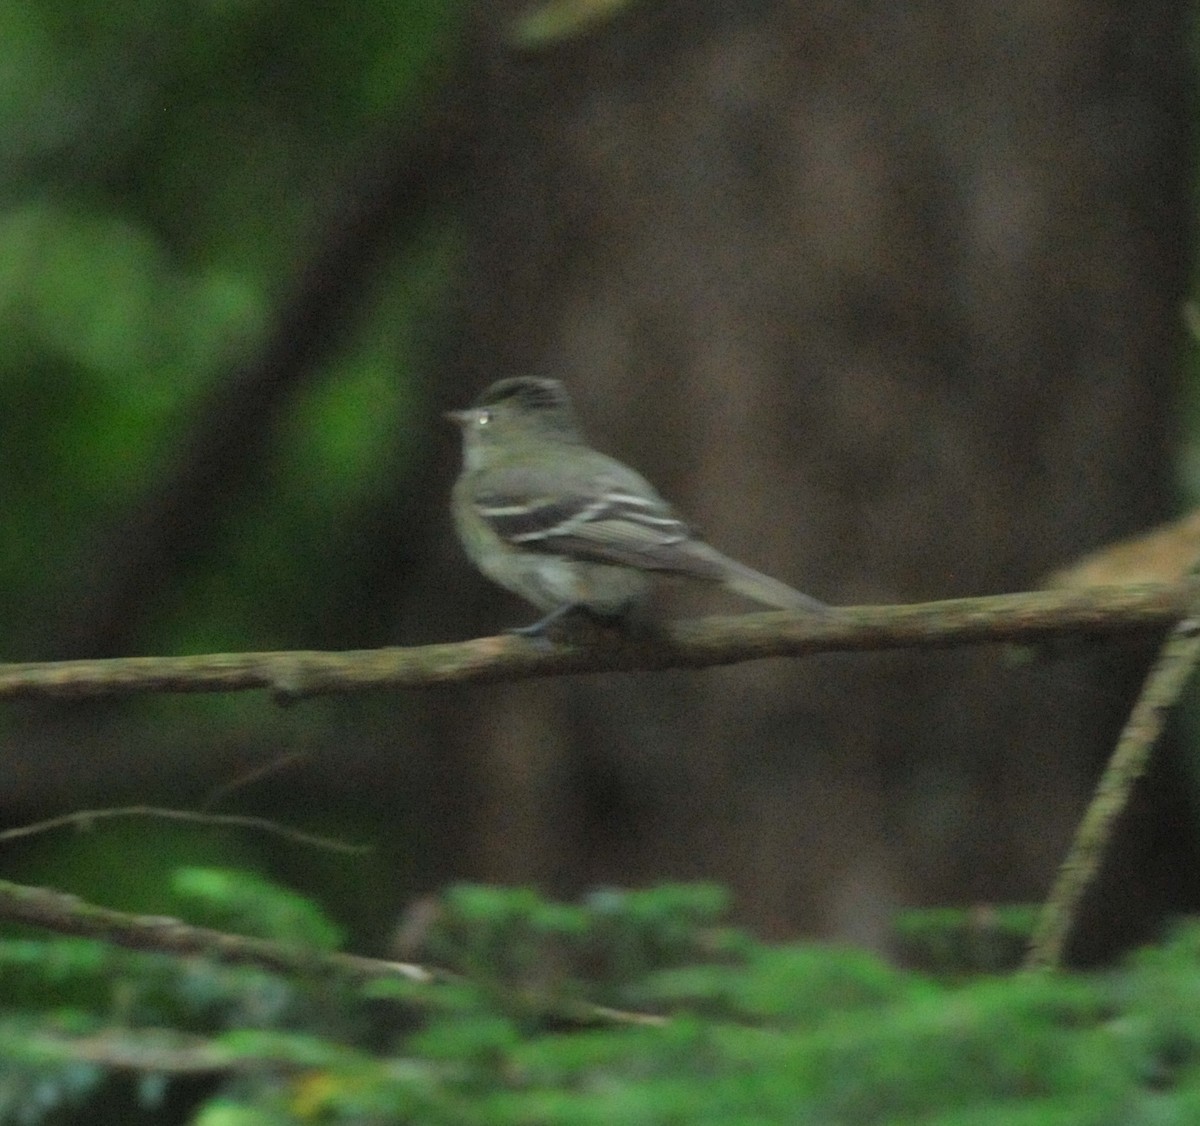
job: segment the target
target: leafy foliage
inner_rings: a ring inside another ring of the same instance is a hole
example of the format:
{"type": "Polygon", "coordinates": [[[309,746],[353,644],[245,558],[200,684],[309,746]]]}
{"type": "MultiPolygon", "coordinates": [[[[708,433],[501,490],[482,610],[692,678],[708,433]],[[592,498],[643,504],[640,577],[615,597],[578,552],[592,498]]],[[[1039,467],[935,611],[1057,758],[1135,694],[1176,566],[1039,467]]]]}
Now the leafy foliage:
{"type": "Polygon", "coordinates": [[[210,914],[209,922],[246,935],[274,938],[320,950],[335,950],[341,941],[340,931],[331,924],[320,910],[299,895],[275,886],[253,873],[209,869],[189,868],[178,870],[173,881],[176,892],[210,914]]]}
{"type": "MultiPolygon", "coordinates": [[[[418,0],[360,5],[354,11],[254,0],[177,5],[117,0],[112,2],[6,7],[0,14],[0,57],[5,113],[0,116],[0,327],[6,344],[0,359],[1,447],[8,549],[0,560],[0,641],[10,655],[23,655],[46,630],[45,617],[58,601],[76,596],[98,533],[162,481],[204,395],[263,344],[295,279],[353,187],[352,169],[382,123],[419,117],[458,29],[458,0],[418,0]]],[[[317,547],[296,557],[295,543],[325,544],[409,452],[397,435],[411,401],[417,326],[430,315],[431,277],[440,303],[451,241],[445,219],[429,219],[373,287],[361,321],[345,325],[346,342],[284,422],[260,479],[247,483],[246,521],[205,549],[226,583],[221,598],[211,574],[151,618],[148,645],[180,648],[195,637],[241,645],[246,633],[296,635],[306,623],[284,597],[264,601],[262,575],[278,564],[314,586],[339,572],[317,547]]]]}
{"type": "MultiPolygon", "coordinates": [[[[81,0],[71,4],[0,5],[0,496],[5,532],[0,561],[0,652],[7,661],[101,653],[362,646],[396,640],[393,611],[405,581],[398,564],[408,498],[439,433],[426,400],[430,349],[437,344],[461,242],[451,208],[418,202],[369,224],[371,253],[338,233],[373,200],[396,188],[378,166],[393,160],[397,177],[421,171],[403,158],[407,124],[419,127],[456,57],[464,6],[457,0],[379,0],[345,9],[288,0],[203,0],[195,4],[81,0]],[[316,292],[301,321],[329,326],[287,363],[277,355],[299,289],[316,292]],[[197,504],[167,505],[199,471],[213,512],[188,532],[197,504]],[[245,418],[259,444],[241,438],[218,450],[203,438],[245,418]],[[270,400],[244,389],[257,363],[279,390],[270,400]],[[338,300],[337,271],[362,262],[358,283],[338,300]],[[165,554],[146,549],[149,525],[164,534],[165,554]],[[134,591],[127,609],[114,608],[113,591],[134,591]]],[[[158,698],[119,705],[74,726],[70,709],[0,713],[6,825],[122,797],[159,804],[200,804],[211,789],[296,750],[328,746],[327,726],[337,725],[337,747],[365,744],[381,728],[394,738],[394,702],[380,701],[349,716],[319,704],[285,720],[263,701],[216,697],[188,702],[158,698]],[[40,737],[83,769],[65,768],[38,753],[40,737]]],[[[86,850],[70,850],[46,835],[5,852],[5,874],[82,892],[134,909],[157,895],[171,863],[250,863],[255,843],[206,845],[199,837],[140,829],[137,846],[147,862],[133,866],[121,833],[95,832],[86,850]]],[[[397,821],[397,798],[370,812],[346,769],[350,798],[325,788],[319,816],[349,838],[397,821]]],[[[365,929],[380,886],[406,880],[381,856],[340,889],[347,900],[369,887],[345,913],[365,929]]],[[[301,788],[270,785],[236,798],[293,823],[315,815],[301,788]]]]}
{"type": "MultiPolygon", "coordinates": [[[[767,946],[723,924],[725,893],[708,885],[669,885],[643,891],[603,890],[576,904],[549,903],[528,890],[460,885],[439,898],[418,941],[443,969],[425,982],[383,973],[361,985],[103,947],[93,941],[11,939],[0,944],[0,970],[18,988],[0,1019],[0,1121],[53,1122],[64,1107],[114,1114],[110,1079],[120,1071],[138,1076],[127,1112],[151,1113],[184,1077],[205,1076],[209,1084],[190,1106],[191,1121],[206,1126],[247,1123],[467,1123],[752,1122],[1119,1123],[1191,1121],[1200,1098],[1200,924],[1182,925],[1164,946],[1136,954],[1121,970],[1095,975],[1025,975],[938,979],[900,971],[863,952],[807,945],[767,946]]],[[[232,872],[190,873],[180,883],[201,890],[208,910],[245,919],[251,897],[263,901],[251,920],[254,930],[287,943],[333,935],[314,904],[301,905],[293,893],[232,872]]]]}

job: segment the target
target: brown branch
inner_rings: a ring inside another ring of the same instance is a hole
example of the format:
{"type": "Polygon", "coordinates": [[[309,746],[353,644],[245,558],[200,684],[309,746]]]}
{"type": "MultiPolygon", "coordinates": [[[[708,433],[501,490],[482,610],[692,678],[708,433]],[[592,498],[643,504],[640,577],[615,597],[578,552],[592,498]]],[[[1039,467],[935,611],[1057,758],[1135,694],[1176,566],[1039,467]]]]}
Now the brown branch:
{"type": "MultiPolygon", "coordinates": [[[[185,923],[175,918],[133,915],[94,905],[59,891],[0,881],[0,919],[35,926],[62,934],[95,939],[128,949],[186,957],[197,956],[232,964],[250,965],[275,972],[313,977],[334,977],[356,984],[399,979],[429,986],[462,979],[453,973],[414,964],[292,946],[269,940],[238,935],[185,923]]],[[[668,1018],[656,1014],[621,1010],[564,997],[550,1002],[546,1009],[563,1018],[584,1023],[662,1025],[668,1018]]]]}
{"type": "Polygon", "coordinates": [[[1177,701],[1200,658],[1200,621],[1190,616],[1178,622],[1165,643],[1122,732],[1045,903],[1032,938],[1026,961],[1028,969],[1053,969],[1061,964],[1065,946],[1085,892],[1095,879],[1119,818],[1130,798],[1135,783],[1145,770],[1155,743],[1161,733],[1167,713],[1177,701]]]}
{"type": "Polygon", "coordinates": [[[411,982],[429,983],[447,976],[411,963],[393,962],[356,955],[295,947],[264,939],[244,936],[187,924],[175,918],[133,915],[86,903],[78,897],[57,891],[0,881],[0,918],[52,930],[58,933],[96,939],[129,949],[183,956],[201,956],[228,963],[250,965],[277,972],[315,976],[339,976],[356,982],[399,977],[411,982]]]}
{"type": "Polygon", "coordinates": [[[1170,624],[1185,616],[1200,582],[1192,580],[1175,585],[1150,584],[1069,591],[1045,591],[912,605],[841,608],[827,617],[816,618],[773,612],[675,622],[644,636],[614,630],[591,630],[584,639],[550,644],[510,635],[418,647],[335,652],[304,651],[123,658],[0,665],[0,699],[118,696],[162,692],[221,692],[268,689],[284,702],[310,696],[371,690],[487,682],[590,672],[701,668],[772,657],[802,656],[824,652],[944,647],[991,642],[1034,642],[1061,635],[1101,635],[1170,624]]]}

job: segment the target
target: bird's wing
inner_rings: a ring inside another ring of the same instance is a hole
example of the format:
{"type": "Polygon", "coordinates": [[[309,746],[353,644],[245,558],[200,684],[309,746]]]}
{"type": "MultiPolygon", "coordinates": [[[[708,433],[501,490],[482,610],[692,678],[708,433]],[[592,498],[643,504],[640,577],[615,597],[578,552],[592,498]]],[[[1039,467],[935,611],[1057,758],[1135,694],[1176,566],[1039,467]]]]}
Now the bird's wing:
{"type": "Polygon", "coordinates": [[[681,547],[693,540],[693,531],[634,471],[606,459],[586,473],[578,473],[566,479],[523,467],[489,471],[485,486],[472,490],[470,498],[476,513],[500,538],[514,547],[590,561],[669,571],[696,572],[699,564],[681,547]]]}

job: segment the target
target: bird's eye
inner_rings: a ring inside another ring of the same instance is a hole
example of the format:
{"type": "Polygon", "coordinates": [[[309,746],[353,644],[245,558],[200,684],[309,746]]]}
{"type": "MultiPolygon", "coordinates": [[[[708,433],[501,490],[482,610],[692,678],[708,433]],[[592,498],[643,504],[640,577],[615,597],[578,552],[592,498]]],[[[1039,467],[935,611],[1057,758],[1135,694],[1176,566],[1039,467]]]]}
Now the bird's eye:
{"type": "Polygon", "coordinates": [[[493,415],[491,411],[486,409],[478,411],[477,418],[477,425],[480,427],[486,427],[493,421],[493,415]]]}

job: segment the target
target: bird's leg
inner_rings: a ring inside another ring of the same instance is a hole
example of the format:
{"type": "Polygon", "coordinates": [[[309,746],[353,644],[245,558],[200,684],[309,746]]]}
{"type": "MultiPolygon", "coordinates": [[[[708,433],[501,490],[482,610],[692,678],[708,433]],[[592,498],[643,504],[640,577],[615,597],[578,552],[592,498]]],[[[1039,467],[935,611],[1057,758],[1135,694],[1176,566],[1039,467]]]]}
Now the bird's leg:
{"type": "Polygon", "coordinates": [[[545,639],[548,628],[559,620],[578,608],[575,603],[564,603],[530,625],[512,628],[505,632],[516,635],[536,639],[545,639]]]}

